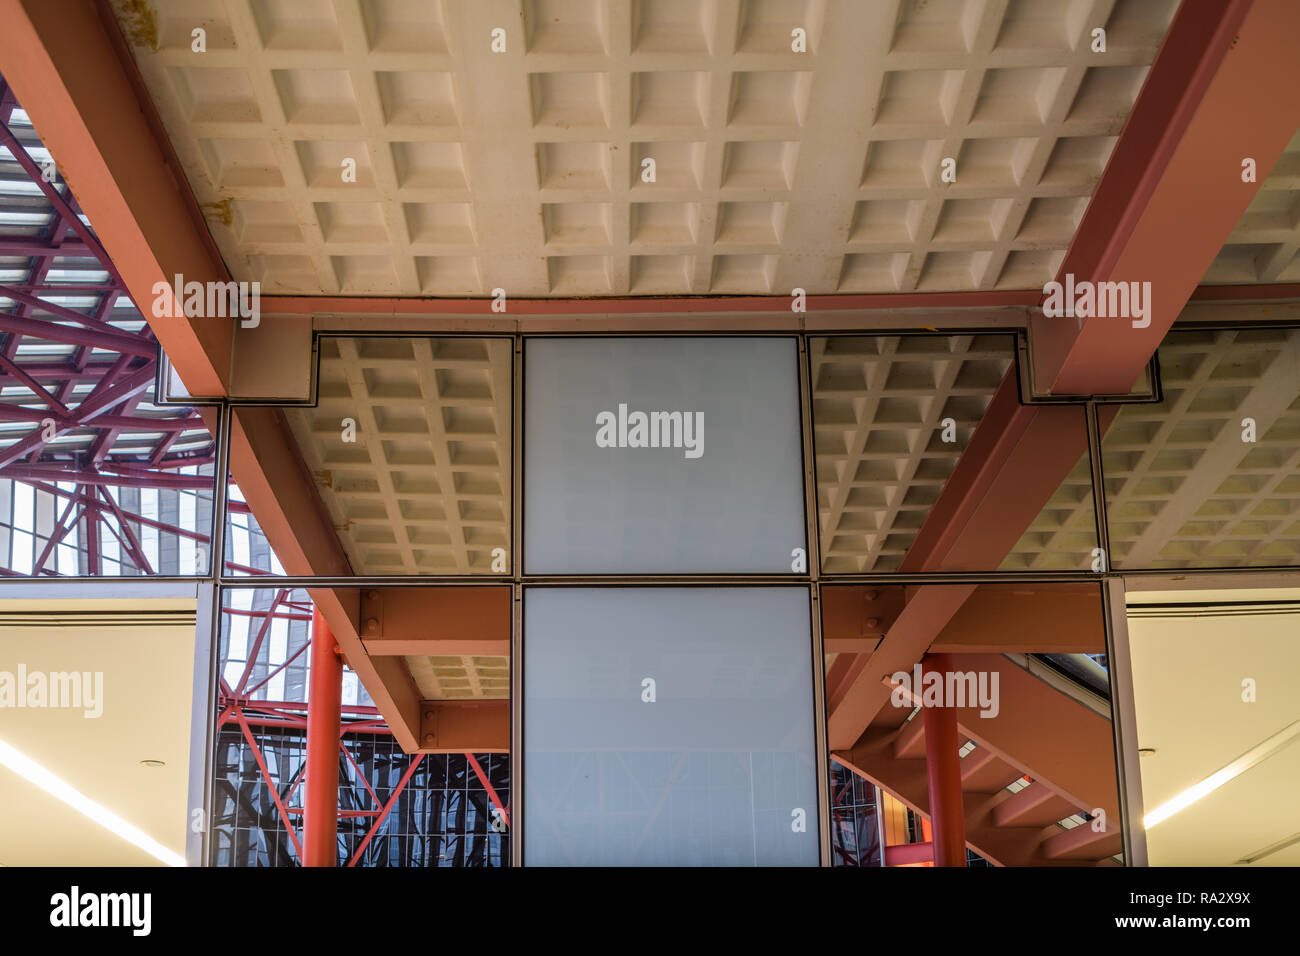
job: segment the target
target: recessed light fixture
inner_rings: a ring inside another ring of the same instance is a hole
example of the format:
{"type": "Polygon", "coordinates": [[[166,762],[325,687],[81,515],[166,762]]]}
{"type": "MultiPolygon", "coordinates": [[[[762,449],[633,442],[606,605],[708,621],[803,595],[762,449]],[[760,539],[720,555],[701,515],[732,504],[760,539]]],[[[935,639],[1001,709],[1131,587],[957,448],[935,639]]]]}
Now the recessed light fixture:
{"type": "Polygon", "coordinates": [[[112,811],[92,800],[15,748],[0,740],[0,766],[6,766],[21,777],[55,797],[93,821],[164,863],[173,866],[186,866],[185,859],[112,811]]]}
{"type": "Polygon", "coordinates": [[[1258,744],[1219,770],[1190,787],[1144,816],[1143,824],[1148,830],[1200,800],[1300,737],[1300,720],[1297,720],[1258,744]]]}
{"type": "Polygon", "coordinates": [[[165,761],[154,759],[143,759],[138,762],[143,766],[153,768],[161,767],[165,766],[165,761]]]}

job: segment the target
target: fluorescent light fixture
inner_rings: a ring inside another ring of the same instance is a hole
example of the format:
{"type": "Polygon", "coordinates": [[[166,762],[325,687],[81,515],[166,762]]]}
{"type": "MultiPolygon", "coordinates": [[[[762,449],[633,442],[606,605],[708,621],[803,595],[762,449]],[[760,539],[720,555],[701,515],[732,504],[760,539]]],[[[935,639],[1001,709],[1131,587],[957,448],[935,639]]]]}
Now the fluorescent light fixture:
{"type": "Polygon", "coordinates": [[[1144,827],[1149,829],[1187,808],[1300,737],[1300,721],[1299,719],[1263,741],[1222,768],[1153,810],[1142,818],[1144,827]]]}
{"type": "Polygon", "coordinates": [[[98,824],[134,845],[167,865],[184,867],[185,859],[111,811],[87,797],[63,780],[0,739],[0,766],[5,766],[98,824]]]}

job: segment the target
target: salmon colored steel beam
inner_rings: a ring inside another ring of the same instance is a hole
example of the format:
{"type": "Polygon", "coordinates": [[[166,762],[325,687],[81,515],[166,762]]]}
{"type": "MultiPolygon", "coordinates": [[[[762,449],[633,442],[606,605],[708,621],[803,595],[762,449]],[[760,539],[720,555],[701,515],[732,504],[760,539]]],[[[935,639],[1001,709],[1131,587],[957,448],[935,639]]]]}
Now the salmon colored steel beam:
{"type": "Polygon", "coordinates": [[[481,766],[474,753],[466,752],[465,758],[487,793],[490,800],[497,810],[504,825],[508,828],[509,824],[509,816],[507,807],[503,804],[496,790],[481,766]]]}
{"type": "MultiPolygon", "coordinates": [[[[693,316],[732,313],[748,315],[751,323],[763,314],[794,319],[792,324],[812,330],[832,326],[841,320],[818,320],[817,313],[874,312],[917,310],[935,313],[985,310],[994,315],[1000,310],[1039,306],[1043,298],[1039,289],[962,292],[815,295],[806,297],[807,313],[791,313],[789,296],[633,297],[510,299],[506,314],[494,312],[492,298],[432,298],[311,295],[266,295],[260,299],[263,316],[313,316],[329,320],[332,327],[339,318],[357,317],[382,328],[397,317],[473,317],[475,323],[458,331],[498,332],[529,327],[532,323],[511,318],[535,319],[577,317],[575,324],[590,325],[606,318],[693,316]]],[[[1198,286],[1193,299],[1247,300],[1261,298],[1300,298],[1300,284],[1198,286]]],[[[917,324],[930,321],[928,316],[918,316],[917,324]]]]}
{"type": "Polygon", "coordinates": [[[934,845],[930,842],[917,843],[886,846],[885,851],[885,866],[907,866],[934,863],[934,845]]]}
{"type": "MultiPolygon", "coordinates": [[[[1002,383],[900,568],[904,571],[993,571],[1060,485],[1062,479],[1086,451],[1086,432],[1082,408],[1057,406],[1020,406],[1013,372],[1002,383]]],[[[889,690],[879,682],[893,671],[908,671],[937,640],[976,588],[967,585],[919,588],[901,617],[854,679],[828,702],[831,749],[850,749],[888,699],[889,690]]],[[[1101,427],[1108,427],[1118,409],[1115,405],[1101,408],[1101,427]]]]}
{"type": "MultiPolygon", "coordinates": [[[[245,498],[288,575],[350,577],[352,570],[309,474],[298,453],[280,412],[270,408],[236,408],[231,413],[230,468],[245,498]]],[[[389,724],[395,738],[407,753],[419,750],[421,696],[402,658],[395,657],[370,658],[361,642],[360,593],[354,589],[313,588],[308,590],[315,607],[323,614],[345,658],[389,724]]]]}
{"type": "MultiPolygon", "coordinates": [[[[508,314],[541,316],[550,315],[636,315],[668,313],[760,312],[791,313],[791,296],[752,296],[737,297],[709,296],[510,299],[508,305],[508,314]]],[[[362,314],[374,316],[462,314],[477,314],[501,320],[501,314],[493,310],[493,298],[432,298],[280,295],[261,298],[263,315],[362,314]]],[[[996,290],[963,292],[877,294],[809,295],[805,301],[808,312],[919,308],[948,309],[1037,305],[1041,298],[1036,290],[996,290]]]]}
{"type": "Polygon", "coordinates": [[[363,856],[364,852],[374,837],[382,827],[388,815],[396,804],[404,789],[419,767],[423,759],[424,754],[417,754],[412,759],[403,775],[391,793],[388,800],[360,843],[346,865],[350,868],[355,866],[363,856]]]}
{"type": "MultiPolygon", "coordinates": [[[[1300,7],[1275,0],[1221,4],[1190,0],[1179,12],[1060,272],[1093,281],[1151,281],[1157,303],[1149,329],[1138,329],[1119,319],[1035,319],[1035,377],[1064,393],[1095,394],[1128,392],[1254,195],[1256,185],[1242,183],[1240,155],[1228,163],[1227,152],[1249,149],[1264,176],[1300,124],[1300,102],[1259,95],[1262,90],[1300,86],[1300,64],[1288,42],[1300,28],[1300,7]],[[1211,214],[1201,217],[1202,201],[1211,214]]],[[[900,568],[904,571],[979,571],[995,569],[1087,448],[1081,412],[1078,408],[1020,405],[1017,379],[1007,374],[900,568]]],[[[864,683],[859,694],[846,695],[839,706],[859,706],[858,695],[880,696],[864,683]]],[[[1102,430],[1114,420],[1115,406],[1101,408],[1102,430]]]]}
{"type": "Polygon", "coordinates": [[[419,751],[429,753],[449,753],[462,752],[485,753],[509,753],[510,737],[510,708],[508,699],[471,699],[466,700],[424,700],[421,706],[422,723],[419,751]]]}
{"type": "Polygon", "coordinates": [[[1183,0],[1061,266],[1058,280],[1071,273],[1076,280],[1152,283],[1147,327],[1135,327],[1124,318],[1033,318],[1036,380],[1059,394],[1125,393],[1191,296],[1300,125],[1300,63],[1295,39],[1300,30],[1300,4],[1287,0],[1183,0]],[[1243,162],[1250,158],[1257,167],[1253,181],[1244,181],[1243,162]]]}
{"type": "Polygon", "coordinates": [[[959,609],[931,646],[932,653],[1046,654],[1057,653],[1085,653],[1102,654],[1106,653],[1100,589],[1094,583],[1043,584],[1027,589],[1022,585],[1015,587],[981,586],[959,609]]]}
{"type": "Polygon", "coordinates": [[[431,588],[365,588],[361,600],[362,638],[367,652],[372,656],[480,656],[508,656],[511,636],[511,592],[508,587],[469,585],[431,588]]]}
{"type": "Polygon", "coordinates": [[[875,651],[834,700],[828,716],[828,739],[831,750],[850,750],[878,712],[889,699],[891,690],[882,683],[885,676],[900,670],[908,670],[920,659],[938,634],[975,589],[974,585],[933,585],[917,589],[875,651]]]}
{"type": "Polygon", "coordinates": [[[1110,720],[1066,694],[1060,692],[999,654],[954,655],[959,671],[998,674],[998,714],[983,717],[979,706],[957,708],[957,721],[964,735],[1008,763],[1029,769],[1036,783],[1046,786],[1076,807],[1104,810],[1112,833],[1118,826],[1118,786],[1116,780],[1113,734],[1110,720]]]}

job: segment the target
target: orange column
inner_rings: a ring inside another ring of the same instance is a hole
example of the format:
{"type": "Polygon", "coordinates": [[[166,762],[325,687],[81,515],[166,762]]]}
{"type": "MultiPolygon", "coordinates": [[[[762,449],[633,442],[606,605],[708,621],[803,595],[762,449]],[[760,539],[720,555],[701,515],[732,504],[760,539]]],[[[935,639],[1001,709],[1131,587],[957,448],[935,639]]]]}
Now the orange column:
{"type": "Polygon", "coordinates": [[[307,727],[303,854],[305,866],[333,867],[337,865],[338,778],[341,714],[342,660],[336,649],[334,638],[318,609],[313,618],[307,727]]]}
{"type": "MultiPolygon", "coordinates": [[[[965,866],[966,857],[960,763],[956,709],[950,706],[924,706],[922,712],[924,723],[928,785],[933,835],[933,866],[965,866]]],[[[928,674],[935,673],[942,677],[953,668],[949,654],[928,654],[922,659],[923,687],[929,683],[928,674]]]]}

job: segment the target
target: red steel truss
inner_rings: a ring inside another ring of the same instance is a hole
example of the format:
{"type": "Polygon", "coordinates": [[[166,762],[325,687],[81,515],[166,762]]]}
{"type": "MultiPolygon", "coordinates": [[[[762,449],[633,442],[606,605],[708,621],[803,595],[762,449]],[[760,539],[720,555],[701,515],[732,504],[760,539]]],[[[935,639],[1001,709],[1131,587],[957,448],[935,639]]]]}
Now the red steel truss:
{"type": "MultiPolygon", "coordinates": [[[[102,542],[117,540],[122,557],[144,574],[155,573],[133,529],[144,527],[206,544],[209,536],[125,508],[116,489],[212,489],[214,479],[196,472],[214,464],[215,444],[196,408],[147,406],[157,372],[158,347],[152,331],[134,305],[119,274],[53,164],[36,160],[43,148],[33,128],[14,122],[18,105],[8,85],[0,77],[0,143],[13,158],[7,167],[5,204],[9,210],[48,215],[48,224],[30,229],[30,234],[0,239],[0,258],[7,273],[25,272],[23,280],[0,283],[0,299],[9,300],[0,313],[0,425],[0,476],[23,483],[56,498],[55,524],[31,571],[40,576],[58,575],[52,561],[58,544],[77,528],[89,576],[102,574],[102,542]],[[19,172],[31,186],[19,191],[19,172]],[[26,423],[25,431],[3,427],[26,423]]],[[[14,570],[0,567],[0,574],[15,576],[14,570]]]]}
{"type": "MultiPolygon", "coordinates": [[[[282,824],[289,834],[297,856],[302,859],[301,821],[304,807],[292,803],[304,783],[306,763],[287,788],[271,774],[252,729],[256,726],[307,730],[307,703],[257,700],[253,696],[291,664],[305,655],[311,645],[308,641],[253,683],[256,663],[275,620],[312,622],[314,609],[309,602],[292,600],[290,588],[277,588],[269,606],[261,611],[224,607],[221,613],[260,618],[248,645],[244,667],[233,687],[222,676],[218,698],[218,728],[237,724],[258,765],[260,775],[275,803],[282,824]]],[[[416,753],[386,801],[382,801],[343,741],[348,734],[392,734],[376,707],[342,703],[339,748],[356,773],[373,806],[363,809],[339,809],[339,817],[372,817],[369,828],[346,865],[354,868],[379,831],[424,757],[416,753]]],[[[491,783],[474,754],[464,754],[505,826],[509,827],[509,809],[491,783]]]]}

